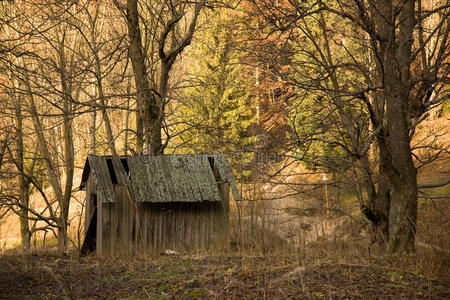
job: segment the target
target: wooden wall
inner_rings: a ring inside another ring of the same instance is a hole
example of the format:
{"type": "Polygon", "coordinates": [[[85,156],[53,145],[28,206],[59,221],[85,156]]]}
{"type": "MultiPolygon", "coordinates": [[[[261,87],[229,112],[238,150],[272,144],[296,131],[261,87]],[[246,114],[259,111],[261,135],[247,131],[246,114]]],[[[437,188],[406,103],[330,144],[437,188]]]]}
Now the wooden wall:
{"type": "Polygon", "coordinates": [[[221,184],[220,189],[224,196],[224,202],[189,202],[153,203],[137,203],[138,207],[129,201],[124,188],[118,185],[114,186],[116,197],[116,203],[103,203],[101,197],[97,197],[97,205],[103,208],[98,210],[96,250],[98,255],[121,254],[133,254],[141,251],[162,252],[169,249],[184,253],[201,249],[209,249],[227,246],[229,242],[228,237],[228,197],[230,190],[228,184],[221,184]],[[136,210],[138,213],[136,219],[136,210]]]}

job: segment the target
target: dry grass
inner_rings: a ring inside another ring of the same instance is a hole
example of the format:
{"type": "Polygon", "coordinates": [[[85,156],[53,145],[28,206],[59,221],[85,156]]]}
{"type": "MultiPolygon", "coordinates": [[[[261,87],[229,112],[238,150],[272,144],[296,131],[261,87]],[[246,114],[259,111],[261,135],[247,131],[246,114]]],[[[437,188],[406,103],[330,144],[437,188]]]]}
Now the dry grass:
{"type": "Polygon", "coordinates": [[[355,298],[421,298],[444,299],[450,297],[450,292],[448,282],[434,280],[420,274],[415,274],[401,269],[393,268],[389,259],[369,257],[362,260],[349,255],[344,257],[336,255],[319,256],[306,258],[296,253],[278,253],[264,255],[236,255],[184,257],[179,256],[126,259],[108,259],[98,260],[94,258],[60,257],[47,254],[24,256],[18,255],[0,256],[0,299],[91,299],[95,298],[106,299],[240,299],[286,299],[299,298],[303,299],[338,298],[342,297],[355,298]]]}

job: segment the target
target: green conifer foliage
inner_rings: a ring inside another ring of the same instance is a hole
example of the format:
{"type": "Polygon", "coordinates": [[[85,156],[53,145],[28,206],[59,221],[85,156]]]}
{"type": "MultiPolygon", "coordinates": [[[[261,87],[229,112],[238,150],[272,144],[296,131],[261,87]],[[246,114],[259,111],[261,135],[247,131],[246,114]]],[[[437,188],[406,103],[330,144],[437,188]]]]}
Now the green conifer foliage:
{"type": "Polygon", "coordinates": [[[223,153],[228,156],[237,177],[242,179],[250,176],[251,172],[250,164],[254,155],[251,149],[258,139],[250,134],[249,128],[255,121],[255,106],[252,102],[250,91],[251,81],[245,77],[244,67],[240,63],[239,54],[232,41],[236,28],[232,22],[231,16],[210,16],[209,27],[202,33],[191,52],[194,63],[189,68],[195,79],[191,87],[186,90],[180,106],[175,113],[179,124],[177,130],[182,133],[173,139],[177,152],[214,153],[223,153]]]}

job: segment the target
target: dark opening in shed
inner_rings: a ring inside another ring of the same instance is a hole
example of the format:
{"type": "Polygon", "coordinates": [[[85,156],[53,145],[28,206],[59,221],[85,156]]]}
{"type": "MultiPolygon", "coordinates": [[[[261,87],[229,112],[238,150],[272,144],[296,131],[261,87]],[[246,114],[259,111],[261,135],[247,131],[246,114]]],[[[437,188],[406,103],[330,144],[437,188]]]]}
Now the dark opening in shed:
{"type": "Polygon", "coordinates": [[[83,253],[95,251],[100,255],[105,254],[131,253],[144,249],[160,251],[169,249],[181,252],[225,246],[228,242],[229,196],[231,187],[235,200],[239,201],[240,197],[225,157],[219,154],[211,155],[194,155],[128,156],[119,158],[129,183],[125,185],[115,170],[112,157],[89,155],[86,160],[80,188],[86,190],[85,237],[82,249],[83,253]]]}

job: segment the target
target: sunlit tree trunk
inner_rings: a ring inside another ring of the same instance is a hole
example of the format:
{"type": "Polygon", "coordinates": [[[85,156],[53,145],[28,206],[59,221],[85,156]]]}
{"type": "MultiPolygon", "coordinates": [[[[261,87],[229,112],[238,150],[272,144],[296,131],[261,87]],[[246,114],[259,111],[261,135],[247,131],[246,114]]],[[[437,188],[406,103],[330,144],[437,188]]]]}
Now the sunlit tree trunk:
{"type": "MultiPolygon", "coordinates": [[[[25,176],[24,157],[24,143],[23,139],[24,135],[23,128],[23,118],[21,104],[17,98],[14,104],[15,108],[16,130],[16,144],[17,149],[16,166],[18,170],[19,190],[19,200],[20,206],[18,210],[19,214],[20,225],[21,241],[22,250],[25,252],[30,252],[30,247],[31,233],[29,223],[28,215],[29,199],[28,186],[28,181],[25,176]]],[[[12,95],[14,97],[16,96],[12,95]]]]}

